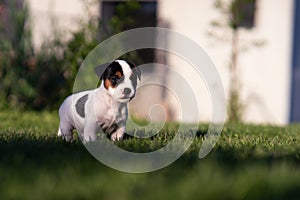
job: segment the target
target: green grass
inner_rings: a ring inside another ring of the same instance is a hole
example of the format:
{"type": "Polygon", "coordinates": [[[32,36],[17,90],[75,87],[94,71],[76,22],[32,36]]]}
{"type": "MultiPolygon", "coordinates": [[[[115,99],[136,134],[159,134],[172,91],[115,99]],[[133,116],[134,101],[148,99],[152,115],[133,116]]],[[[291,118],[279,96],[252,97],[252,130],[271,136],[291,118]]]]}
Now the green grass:
{"type": "MultiPolygon", "coordinates": [[[[16,112],[5,111],[0,113],[0,199],[129,199],[218,199],[300,199],[300,125],[295,125],[284,127],[262,126],[235,124],[227,124],[218,142],[212,152],[202,160],[198,159],[198,152],[202,143],[201,133],[206,131],[207,125],[200,125],[198,136],[184,155],[168,167],[155,172],[140,174],[130,174],[117,171],[102,164],[90,155],[80,141],[69,144],[56,137],[58,118],[56,113],[16,112]]],[[[154,150],[164,145],[172,138],[177,127],[177,124],[168,124],[158,136],[143,140],[131,138],[117,144],[124,149],[140,152],[154,150]]]]}

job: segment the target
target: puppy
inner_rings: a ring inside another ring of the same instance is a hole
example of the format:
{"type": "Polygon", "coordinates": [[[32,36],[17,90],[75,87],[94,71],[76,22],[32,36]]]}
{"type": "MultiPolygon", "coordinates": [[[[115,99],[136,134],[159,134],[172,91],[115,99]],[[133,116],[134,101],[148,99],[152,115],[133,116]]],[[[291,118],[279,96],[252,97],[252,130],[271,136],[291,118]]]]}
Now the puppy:
{"type": "Polygon", "coordinates": [[[60,124],[59,125],[58,136],[64,137],[66,141],[72,141],[73,137],[72,130],[77,128],[79,135],[84,142],[96,141],[97,139],[96,133],[100,130],[107,134],[111,134],[111,141],[121,140],[124,136],[128,114],[127,104],[134,97],[136,92],[137,80],[141,78],[141,72],[133,63],[122,60],[116,60],[110,63],[104,64],[107,67],[103,73],[103,65],[95,68],[95,71],[101,80],[101,84],[99,88],[74,94],[66,98],[59,109],[60,124]]]}

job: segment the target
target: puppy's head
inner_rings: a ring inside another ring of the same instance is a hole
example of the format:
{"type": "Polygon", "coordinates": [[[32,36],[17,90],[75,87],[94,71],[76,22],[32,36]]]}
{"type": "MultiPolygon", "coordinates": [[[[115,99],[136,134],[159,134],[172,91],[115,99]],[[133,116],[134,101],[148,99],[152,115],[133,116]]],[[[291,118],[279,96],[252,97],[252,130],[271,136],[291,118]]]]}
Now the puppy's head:
{"type": "Polygon", "coordinates": [[[132,63],[127,61],[121,60],[115,60],[115,61],[100,66],[95,68],[95,70],[97,74],[100,78],[104,87],[109,91],[109,93],[113,98],[122,103],[125,103],[129,101],[134,97],[136,92],[137,80],[141,78],[141,73],[139,69],[132,63]],[[106,68],[103,73],[103,66],[107,67],[106,68]]]}

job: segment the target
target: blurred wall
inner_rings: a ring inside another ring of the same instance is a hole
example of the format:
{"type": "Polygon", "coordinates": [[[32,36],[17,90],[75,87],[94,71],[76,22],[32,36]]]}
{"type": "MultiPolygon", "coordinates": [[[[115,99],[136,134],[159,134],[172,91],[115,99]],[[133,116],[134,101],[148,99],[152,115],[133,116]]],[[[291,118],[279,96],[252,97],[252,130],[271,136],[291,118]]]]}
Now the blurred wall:
{"type": "MultiPolygon", "coordinates": [[[[64,39],[68,39],[70,35],[70,31],[76,30],[81,22],[87,20],[89,15],[82,0],[27,0],[31,13],[31,18],[34,44],[37,50],[45,40],[46,42],[48,38],[53,38],[55,33],[59,37],[63,37],[64,39]]],[[[98,7],[99,5],[92,2],[89,7],[91,14],[97,16],[99,15],[98,7]]]]}
{"type": "MultiPolygon", "coordinates": [[[[241,45],[246,45],[251,42],[262,41],[263,45],[258,47],[254,46],[250,47],[241,53],[238,62],[241,85],[242,98],[246,106],[244,118],[246,122],[285,124],[289,122],[290,87],[290,77],[292,41],[293,7],[293,0],[257,0],[257,8],[255,16],[255,24],[253,28],[248,30],[244,29],[240,29],[241,45]]],[[[199,0],[187,0],[183,2],[179,0],[160,0],[159,12],[160,20],[168,21],[170,28],[186,35],[198,43],[208,54],[215,64],[222,78],[225,89],[228,95],[229,79],[229,73],[228,68],[230,61],[230,42],[216,40],[208,36],[207,32],[211,27],[210,23],[216,19],[220,19],[220,15],[212,3],[215,1],[199,0]]],[[[208,120],[211,112],[209,106],[211,101],[208,93],[202,85],[202,89],[200,104],[200,109],[202,112],[201,120],[208,120]]],[[[169,58],[169,65],[177,68],[181,68],[182,73],[189,73],[185,71],[187,64],[179,58],[174,56],[169,58]]],[[[230,33],[224,33],[224,38],[230,36],[230,33]]],[[[170,80],[175,84],[177,80],[170,80]]],[[[193,106],[191,105],[191,111],[193,106]]]]}
{"type": "MultiPolygon", "coordinates": [[[[252,29],[240,29],[241,45],[250,46],[240,53],[238,62],[241,85],[242,98],[246,106],[244,118],[246,122],[263,123],[285,124],[289,122],[290,93],[290,77],[292,41],[293,7],[293,0],[257,0],[257,7],[255,15],[255,24],[252,29]],[[264,44],[258,47],[250,44],[259,41],[264,44]]],[[[221,76],[224,86],[226,94],[228,94],[229,80],[229,68],[231,46],[228,40],[220,41],[212,37],[208,37],[208,31],[212,29],[211,22],[222,17],[211,0],[157,0],[158,6],[158,24],[168,24],[168,27],[185,35],[201,46],[212,60],[221,76]]],[[[35,46],[39,47],[42,41],[46,38],[52,36],[54,28],[65,30],[75,30],[78,23],[78,20],[88,16],[80,0],[65,0],[61,1],[57,0],[28,0],[32,12],[33,32],[35,46]]],[[[196,84],[192,84],[198,77],[193,77],[192,72],[188,71],[189,64],[181,58],[172,54],[168,54],[167,64],[189,79],[193,86],[197,92],[197,100],[199,103],[200,117],[191,115],[186,121],[190,122],[199,121],[209,121],[212,113],[210,94],[205,85],[205,76],[196,84]]],[[[170,96],[169,106],[173,107],[173,111],[174,119],[180,119],[180,110],[177,108],[179,103],[170,96]]],[[[173,77],[165,77],[170,85],[177,88],[183,87],[173,77]]],[[[90,8],[95,15],[99,15],[99,5],[94,5],[90,8]]],[[[221,34],[230,39],[230,31],[221,32],[221,34]]],[[[197,105],[190,104],[188,108],[192,111],[197,105]]],[[[189,96],[187,93],[185,102],[189,103],[189,96]]],[[[63,36],[68,38],[68,34],[63,36]]]]}

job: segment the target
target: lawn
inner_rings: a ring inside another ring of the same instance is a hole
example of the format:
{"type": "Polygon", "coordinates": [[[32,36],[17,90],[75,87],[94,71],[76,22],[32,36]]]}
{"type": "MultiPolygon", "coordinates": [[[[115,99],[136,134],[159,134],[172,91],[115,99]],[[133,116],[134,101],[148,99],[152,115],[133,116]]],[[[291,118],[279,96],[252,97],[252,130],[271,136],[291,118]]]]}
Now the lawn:
{"type": "MultiPolygon", "coordinates": [[[[158,171],[140,174],[132,174],[120,172],[105,166],[90,155],[79,140],[72,143],[66,143],[56,136],[58,121],[57,112],[17,112],[1,111],[0,118],[0,199],[88,199],[126,199],[130,200],[135,199],[151,200],[156,199],[300,199],[300,125],[293,125],[284,127],[235,124],[226,124],[221,136],[213,151],[205,158],[199,159],[198,154],[203,138],[200,134],[196,138],[183,156],[169,166],[158,171]]],[[[124,149],[135,151],[148,151],[153,150],[160,145],[165,145],[173,136],[177,124],[169,124],[158,136],[143,140],[130,138],[117,144],[124,149]]],[[[205,133],[207,125],[200,125],[198,133],[205,133]]]]}

